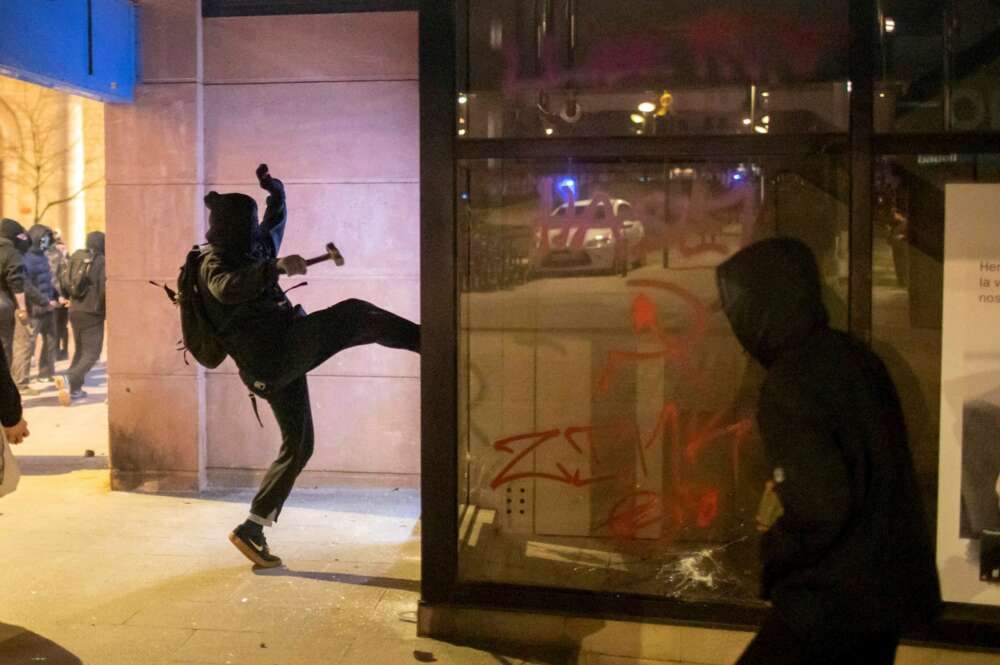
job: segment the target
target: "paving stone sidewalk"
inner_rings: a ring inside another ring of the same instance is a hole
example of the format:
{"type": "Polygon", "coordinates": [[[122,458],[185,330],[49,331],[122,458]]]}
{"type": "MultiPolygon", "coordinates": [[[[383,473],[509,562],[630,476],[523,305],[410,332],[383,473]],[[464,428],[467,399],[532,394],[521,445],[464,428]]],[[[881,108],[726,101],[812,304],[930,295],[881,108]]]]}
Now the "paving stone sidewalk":
{"type": "Polygon", "coordinates": [[[0,500],[0,664],[156,665],[206,663],[252,665],[373,665],[430,662],[461,665],[521,665],[525,663],[552,662],[552,658],[459,646],[416,637],[416,612],[419,595],[419,499],[413,491],[359,490],[297,492],[283,513],[280,526],[268,531],[273,549],[286,560],[286,568],[256,573],[226,539],[229,530],[245,517],[249,492],[187,496],[163,496],[110,492],[106,469],[61,469],[50,467],[23,478],[19,491],[0,500]]]}

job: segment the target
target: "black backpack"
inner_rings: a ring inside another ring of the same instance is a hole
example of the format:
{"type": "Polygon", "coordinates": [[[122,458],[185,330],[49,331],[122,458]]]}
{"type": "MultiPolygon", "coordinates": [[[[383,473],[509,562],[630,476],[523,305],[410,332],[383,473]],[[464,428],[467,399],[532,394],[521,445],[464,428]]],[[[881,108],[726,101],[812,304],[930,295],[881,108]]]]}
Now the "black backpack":
{"type": "Polygon", "coordinates": [[[209,369],[217,368],[225,359],[227,355],[209,318],[199,287],[199,279],[200,265],[203,254],[201,247],[195,245],[187,255],[185,262],[180,269],[176,293],[165,285],[156,285],[162,286],[171,300],[180,309],[182,337],[179,348],[191,354],[199,364],[209,369]]]}
{"type": "Polygon", "coordinates": [[[71,256],[68,267],[64,287],[69,299],[79,301],[85,298],[91,285],[90,270],[94,260],[94,254],[89,250],[79,250],[71,256]]]}

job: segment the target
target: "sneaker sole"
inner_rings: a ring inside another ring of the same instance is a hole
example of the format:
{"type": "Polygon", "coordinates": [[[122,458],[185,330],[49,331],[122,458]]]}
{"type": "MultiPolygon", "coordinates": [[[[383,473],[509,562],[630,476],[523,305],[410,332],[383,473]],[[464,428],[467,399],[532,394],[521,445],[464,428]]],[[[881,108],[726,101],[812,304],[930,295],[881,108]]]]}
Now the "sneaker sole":
{"type": "Polygon", "coordinates": [[[279,558],[274,561],[268,561],[259,556],[259,554],[245,543],[232,532],[229,536],[230,542],[249,560],[255,565],[261,568],[273,568],[281,566],[282,562],[279,558]]]}
{"type": "Polygon", "coordinates": [[[56,377],[54,381],[58,394],[59,401],[62,406],[67,407],[71,405],[71,398],[67,388],[65,379],[62,377],[56,377]]]}

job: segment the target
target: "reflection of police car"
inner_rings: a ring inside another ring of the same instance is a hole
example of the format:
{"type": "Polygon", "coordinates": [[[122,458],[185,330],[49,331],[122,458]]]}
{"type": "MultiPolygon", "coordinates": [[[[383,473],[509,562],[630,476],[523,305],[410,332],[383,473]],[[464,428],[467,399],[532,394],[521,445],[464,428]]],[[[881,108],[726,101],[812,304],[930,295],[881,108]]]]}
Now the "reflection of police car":
{"type": "Polygon", "coordinates": [[[553,211],[549,227],[544,230],[548,235],[548,247],[543,243],[542,230],[536,232],[532,266],[534,272],[586,272],[627,273],[629,266],[636,267],[646,264],[643,243],[645,232],[641,221],[634,219],[631,204],[623,199],[600,200],[594,205],[590,199],[576,200],[571,218],[568,204],[564,203],[553,211]],[[619,224],[621,229],[619,242],[614,230],[619,224]]]}

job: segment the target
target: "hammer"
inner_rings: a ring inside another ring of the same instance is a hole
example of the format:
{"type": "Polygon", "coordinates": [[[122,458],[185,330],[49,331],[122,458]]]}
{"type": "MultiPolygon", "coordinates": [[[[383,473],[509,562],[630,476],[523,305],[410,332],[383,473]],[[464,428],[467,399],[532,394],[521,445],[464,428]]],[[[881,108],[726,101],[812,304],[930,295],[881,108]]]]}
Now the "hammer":
{"type": "Polygon", "coordinates": [[[325,261],[332,260],[338,266],[343,266],[345,262],[343,257],[333,242],[326,244],[326,253],[322,255],[315,257],[306,260],[306,265],[311,266],[325,261]]]}

